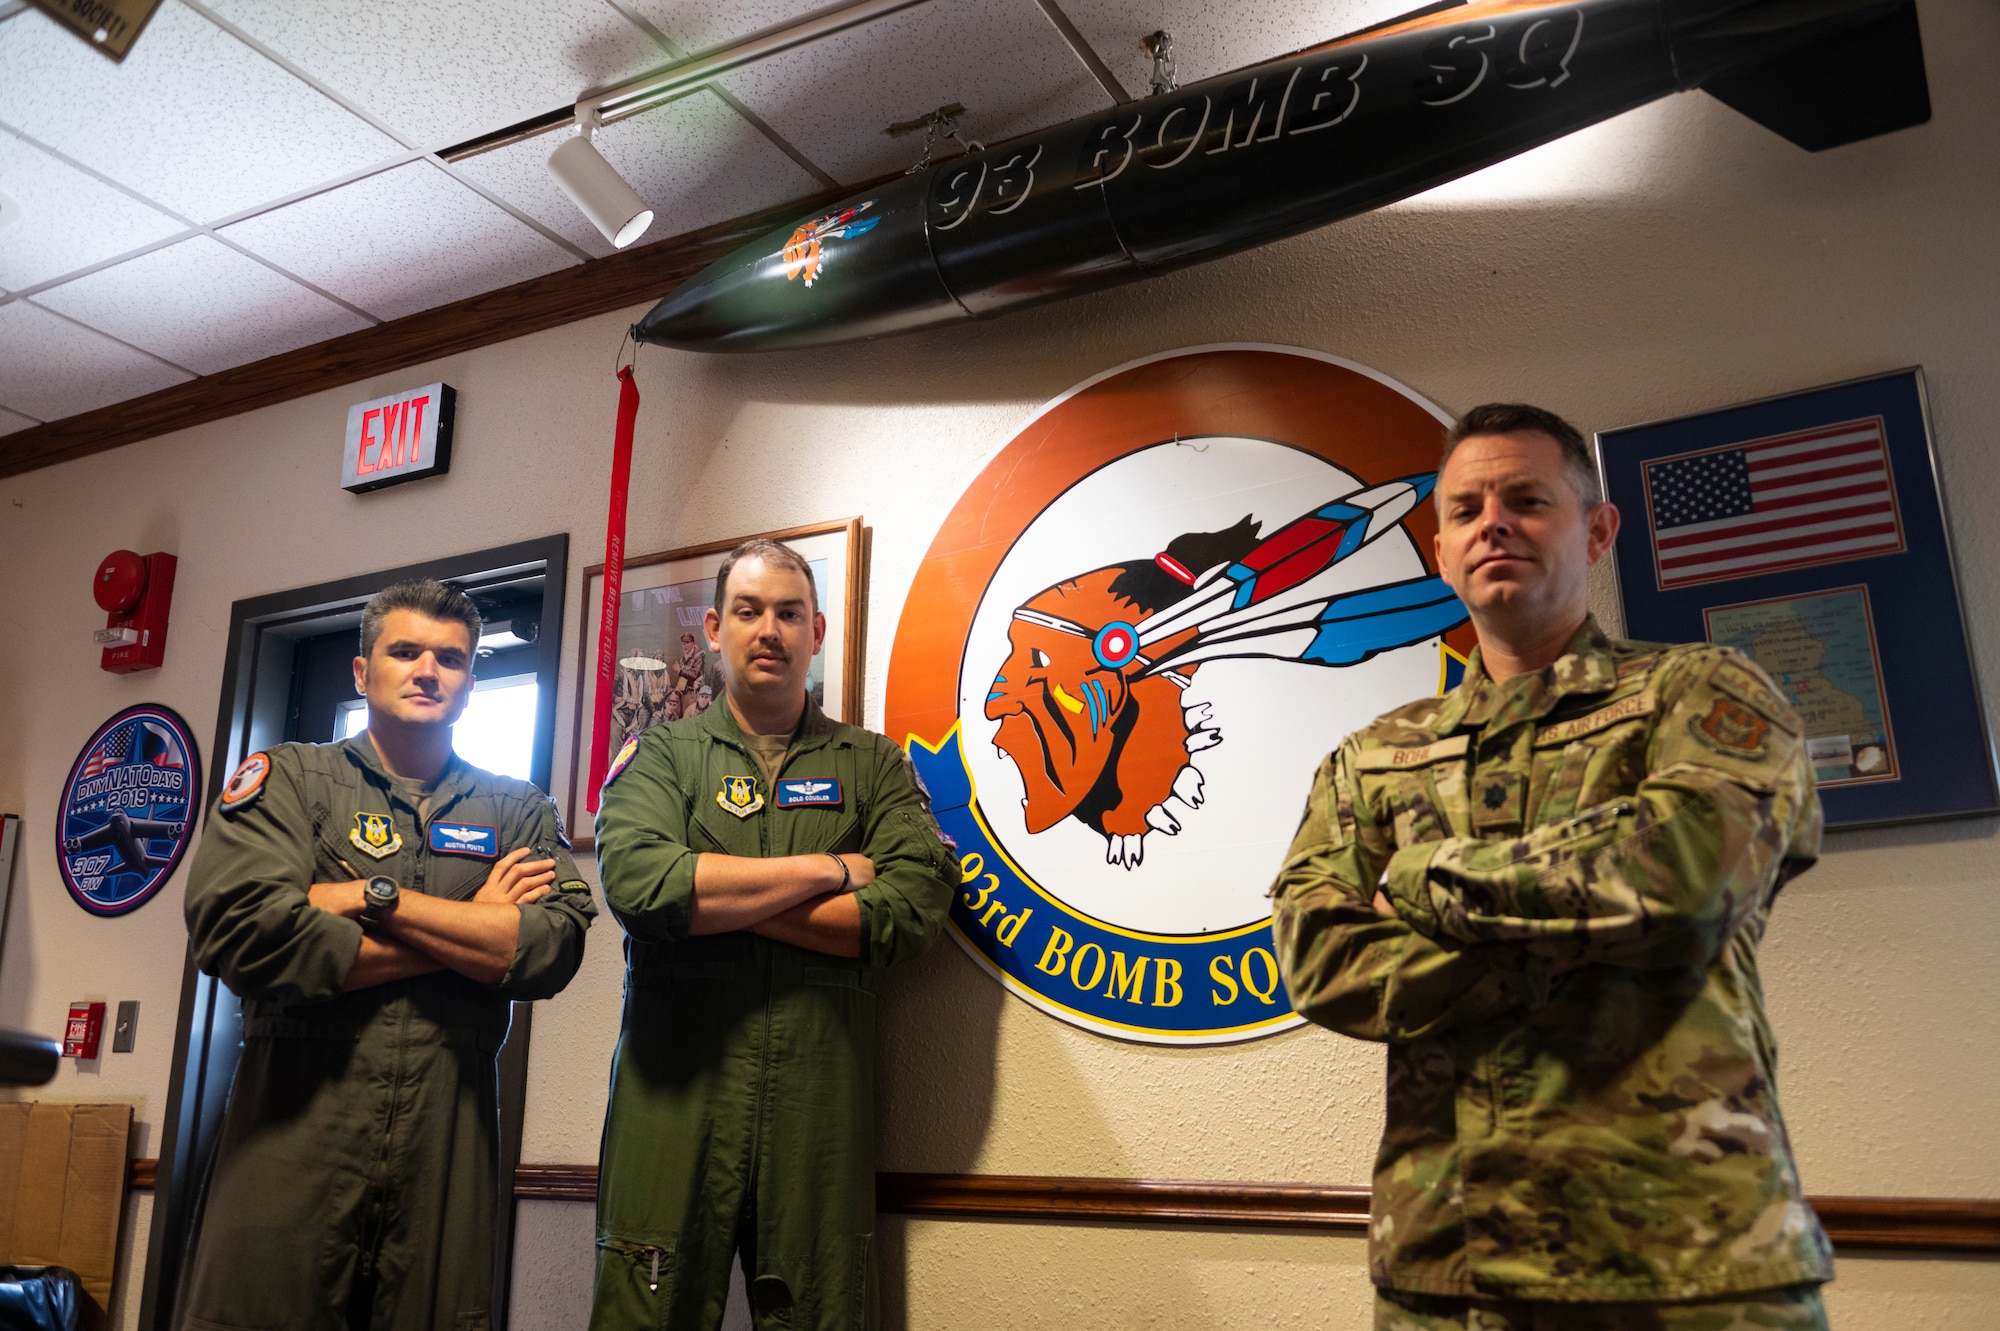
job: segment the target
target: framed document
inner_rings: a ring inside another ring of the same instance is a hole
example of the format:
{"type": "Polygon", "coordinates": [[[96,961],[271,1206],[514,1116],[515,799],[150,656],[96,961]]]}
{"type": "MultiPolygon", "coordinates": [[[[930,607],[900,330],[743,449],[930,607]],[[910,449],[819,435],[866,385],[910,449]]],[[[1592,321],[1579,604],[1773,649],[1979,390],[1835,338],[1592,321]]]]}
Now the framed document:
{"type": "MultiPolygon", "coordinates": [[[[615,754],[626,738],[655,724],[695,716],[711,705],[724,705],[721,667],[707,647],[703,620],[714,598],[716,573],[728,552],[749,539],[777,540],[798,552],[809,564],[828,632],[811,665],[808,688],[815,702],[833,719],[858,724],[861,710],[862,519],[856,517],[630,558],[624,563],[609,751],[615,754]]],[[[583,569],[584,596],[576,670],[580,683],[573,725],[567,817],[577,850],[589,850],[595,843],[584,787],[588,779],[589,722],[597,694],[594,659],[602,615],[604,565],[583,569]]]]}
{"type": "Polygon", "coordinates": [[[1599,474],[1624,520],[1616,545],[1618,581],[1628,637],[1671,642],[1704,640],[1736,647],[1765,668],[1800,714],[1830,828],[2000,812],[1992,745],[1964,627],[1920,370],[1914,368],[1665,421],[1598,433],[1599,474]]]}

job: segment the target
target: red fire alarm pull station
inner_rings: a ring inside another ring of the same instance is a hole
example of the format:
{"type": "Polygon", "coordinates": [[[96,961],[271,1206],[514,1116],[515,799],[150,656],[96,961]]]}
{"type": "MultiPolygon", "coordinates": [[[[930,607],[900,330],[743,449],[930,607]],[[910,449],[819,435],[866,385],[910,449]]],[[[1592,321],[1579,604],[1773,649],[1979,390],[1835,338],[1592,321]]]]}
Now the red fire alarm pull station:
{"type": "Polygon", "coordinates": [[[108,612],[107,625],[92,636],[102,648],[101,668],[112,673],[130,673],[159,667],[163,661],[177,561],[175,555],[158,552],[143,556],[126,549],[109,554],[98,567],[92,588],[99,607],[108,612]]]}
{"type": "Polygon", "coordinates": [[[100,1001],[71,1003],[63,1043],[62,1056],[89,1059],[98,1058],[106,1004],[100,1001]]]}

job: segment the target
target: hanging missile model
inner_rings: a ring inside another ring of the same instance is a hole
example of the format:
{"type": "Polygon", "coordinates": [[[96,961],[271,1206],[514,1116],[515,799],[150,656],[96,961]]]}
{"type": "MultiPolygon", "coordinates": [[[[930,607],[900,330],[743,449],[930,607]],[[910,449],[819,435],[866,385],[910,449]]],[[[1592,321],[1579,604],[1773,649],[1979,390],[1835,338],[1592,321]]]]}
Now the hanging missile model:
{"type": "Polygon", "coordinates": [[[661,301],[633,330],[639,340],[695,351],[754,351],[827,344],[930,328],[1113,286],[1248,249],[1386,205],[1678,91],[1701,89],[1804,148],[1815,151],[1926,122],[1930,109],[1914,0],[1477,0],[1441,6],[1293,55],[1090,115],[930,166],[776,231],[701,271],[661,301]]]}

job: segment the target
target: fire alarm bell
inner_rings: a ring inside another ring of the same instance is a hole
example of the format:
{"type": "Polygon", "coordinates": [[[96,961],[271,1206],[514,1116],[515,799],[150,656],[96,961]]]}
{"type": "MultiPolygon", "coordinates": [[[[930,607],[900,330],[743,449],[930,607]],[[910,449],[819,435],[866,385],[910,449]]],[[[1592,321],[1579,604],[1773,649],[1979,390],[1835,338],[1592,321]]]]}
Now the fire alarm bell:
{"type": "Polygon", "coordinates": [[[119,674],[157,668],[162,664],[177,561],[174,555],[159,552],[143,556],[125,549],[108,555],[97,568],[93,586],[95,600],[108,615],[106,627],[94,633],[94,641],[103,647],[101,669],[119,674]]]}
{"type": "Polygon", "coordinates": [[[62,1056],[84,1059],[93,1059],[98,1057],[106,1004],[101,1002],[77,1002],[70,1005],[63,1044],[62,1056]]]}

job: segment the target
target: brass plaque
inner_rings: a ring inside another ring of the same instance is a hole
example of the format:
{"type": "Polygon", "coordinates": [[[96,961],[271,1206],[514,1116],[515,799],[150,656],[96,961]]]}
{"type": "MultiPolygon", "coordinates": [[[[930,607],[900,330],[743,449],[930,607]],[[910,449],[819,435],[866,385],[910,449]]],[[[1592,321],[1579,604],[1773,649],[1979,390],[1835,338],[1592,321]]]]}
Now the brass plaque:
{"type": "Polygon", "coordinates": [[[161,0],[30,0],[36,7],[68,28],[89,44],[118,61],[123,59],[159,4],[161,0]]]}

